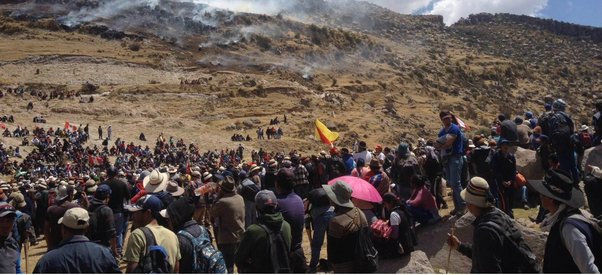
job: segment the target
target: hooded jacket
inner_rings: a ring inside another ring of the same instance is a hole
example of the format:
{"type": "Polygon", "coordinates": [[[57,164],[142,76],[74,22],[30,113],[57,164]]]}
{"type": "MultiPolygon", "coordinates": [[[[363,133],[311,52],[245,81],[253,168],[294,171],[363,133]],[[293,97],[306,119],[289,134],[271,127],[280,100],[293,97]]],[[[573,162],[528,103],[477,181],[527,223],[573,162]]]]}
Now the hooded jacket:
{"type": "MultiPolygon", "coordinates": [[[[273,273],[273,270],[269,251],[268,242],[269,242],[267,232],[258,225],[254,224],[249,226],[244,234],[237,251],[235,255],[235,262],[240,273],[273,273]]],[[[273,231],[282,230],[282,235],[289,251],[291,244],[291,226],[284,220],[282,213],[278,212],[273,214],[263,214],[258,217],[258,223],[264,225],[273,231]]]]}

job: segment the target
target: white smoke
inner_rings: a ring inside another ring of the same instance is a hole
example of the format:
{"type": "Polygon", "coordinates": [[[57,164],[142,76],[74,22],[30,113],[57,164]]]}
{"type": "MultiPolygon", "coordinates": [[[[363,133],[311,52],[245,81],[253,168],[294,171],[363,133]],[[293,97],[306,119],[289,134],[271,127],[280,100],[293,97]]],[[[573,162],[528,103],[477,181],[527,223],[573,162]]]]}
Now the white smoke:
{"type": "Polygon", "coordinates": [[[264,0],[262,1],[254,0],[182,0],[179,2],[190,2],[198,4],[204,4],[219,9],[235,12],[253,13],[258,14],[274,15],[290,9],[294,6],[295,1],[287,0],[264,0]]]}
{"type": "Polygon", "coordinates": [[[448,26],[456,22],[461,18],[466,17],[471,14],[484,13],[482,12],[493,13],[507,13],[524,15],[535,16],[547,6],[548,0],[530,0],[528,1],[520,0],[447,0],[439,0],[434,3],[432,10],[427,13],[441,15],[444,17],[444,23],[448,26]]]}
{"type": "Polygon", "coordinates": [[[100,19],[106,19],[110,18],[116,14],[119,14],[130,9],[143,6],[147,6],[153,8],[157,6],[160,0],[112,0],[103,2],[96,8],[89,8],[85,7],[77,11],[71,11],[63,20],[63,25],[72,26],[85,22],[89,22],[100,19]]]}

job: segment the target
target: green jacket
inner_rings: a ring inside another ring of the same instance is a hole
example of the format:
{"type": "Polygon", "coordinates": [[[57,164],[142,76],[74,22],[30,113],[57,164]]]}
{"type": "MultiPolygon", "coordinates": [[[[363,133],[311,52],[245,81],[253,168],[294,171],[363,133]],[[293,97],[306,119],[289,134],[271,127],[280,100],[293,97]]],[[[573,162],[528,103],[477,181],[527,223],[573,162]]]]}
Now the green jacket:
{"type": "MultiPolygon", "coordinates": [[[[252,224],[246,230],[235,254],[235,261],[239,273],[273,273],[268,244],[269,240],[266,231],[256,224],[252,224]]],[[[291,241],[291,226],[283,218],[282,214],[280,212],[273,214],[264,214],[259,217],[257,222],[264,225],[272,230],[279,230],[282,228],[283,237],[289,252],[291,241]]]]}

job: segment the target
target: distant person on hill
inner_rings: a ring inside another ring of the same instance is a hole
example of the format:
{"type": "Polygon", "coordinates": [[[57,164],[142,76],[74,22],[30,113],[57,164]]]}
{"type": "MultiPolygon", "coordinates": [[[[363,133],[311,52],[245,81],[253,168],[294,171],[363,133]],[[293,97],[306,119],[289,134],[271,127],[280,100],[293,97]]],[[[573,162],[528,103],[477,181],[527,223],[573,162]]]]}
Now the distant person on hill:
{"type": "Polygon", "coordinates": [[[103,140],[103,131],[102,126],[99,126],[98,129],[98,138],[99,140],[103,140]]]}

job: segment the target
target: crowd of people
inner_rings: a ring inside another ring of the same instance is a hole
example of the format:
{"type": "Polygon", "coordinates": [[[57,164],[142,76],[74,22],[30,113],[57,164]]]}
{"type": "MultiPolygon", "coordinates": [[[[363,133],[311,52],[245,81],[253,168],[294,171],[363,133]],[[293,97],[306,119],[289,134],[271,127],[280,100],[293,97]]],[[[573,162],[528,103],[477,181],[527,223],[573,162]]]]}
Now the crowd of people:
{"type": "Polygon", "coordinates": [[[1,96],[13,95],[22,97],[26,93],[37,99],[42,100],[48,100],[57,99],[61,100],[75,98],[80,96],[80,92],[73,90],[67,91],[56,88],[49,91],[31,86],[26,86],[20,85],[16,87],[8,87],[5,92],[0,92],[1,96]]]}
{"type": "MultiPolygon", "coordinates": [[[[246,156],[244,148],[203,151],[193,143],[187,144],[181,139],[157,137],[154,148],[126,142],[120,138],[111,143],[111,125],[107,129],[107,138],[99,125],[98,136],[105,146],[86,145],[89,139],[88,125],[53,129],[35,128],[30,139],[35,149],[19,162],[9,160],[8,148],[0,145],[0,173],[13,175],[10,182],[0,183],[0,233],[4,238],[3,255],[9,255],[0,266],[2,272],[20,272],[20,247],[28,242],[36,246],[40,236],[44,236],[48,251],[36,265],[34,272],[95,273],[106,272],[117,273],[120,260],[126,263],[126,272],[221,273],[258,273],[287,272],[301,273],[331,270],[337,273],[351,273],[359,267],[356,252],[357,239],[367,227],[372,231],[372,244],[382,258],[399,257],[412,252],[418,243],[415,226],[432,226],[441,220],[440,210],[449,207],[444,198],[443,181],[450,187],[453,205],[452,215],[462,216],[468,211],[478,218],[472,248],[451,235],[448,243],[473,259],[473,272],[513,272],[529,270],[502,252],[513,243],[525,244],[511,221],[515,193],[520,193],[527,204],[526,187],[517,180],[515,152],[517,145],[539,150],[546,173],[544,180],[530,183],[532,192],[540,193],[542,207],[536,220],[549,232],[548,247],[564,247],[559,251],[546,251],[543,271],[598,272],[599,262],[580,228],[580,217],[590,217],[583,207],[584,195],[576,184],[584,180],[588,199],[601,196],[602,173],[598,167],[577,168],[580,130],[576,133],[563,101],[557,99],[535,124],[532,113],[526,112],[524,120],[510,120],[507,115],[499,116],[490,136],[468,137],[451,112],[443,110],[439,116],[443,126],[435,139],[419,139],[416,146],[404,141],[392,148],[376,144],[371,150],[365,141],[359,141],[351,148],[332,147],[328,152],[305,156],[295,152],[268,152],[261,149],[246,156]],[[355,195],[351,183],[339,179],[345,176],[354,177],[373,187],[382,200],[370,201],[355,195]],[[304,237],[310,241],[310,260],[306,259],[302,245],[304,237]],[[325,238],[327,242],[327,262],[319,258],[325,238]],[[505,237],[514,242],[502,242],[505,237]]],[[[594,115],[591,146],[600,145],[602,101],[594,115]]],[[[590,211],[599,216],[600,206],[590,199],[590,211]]]]}

